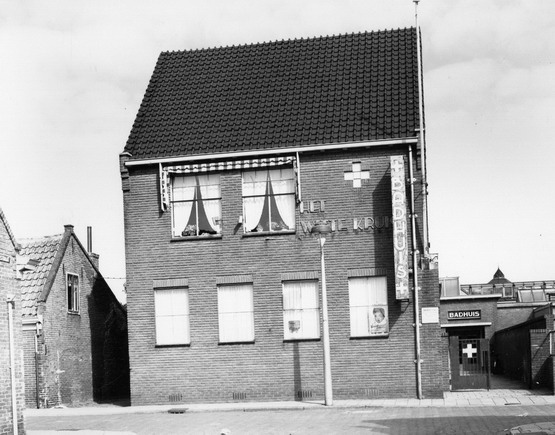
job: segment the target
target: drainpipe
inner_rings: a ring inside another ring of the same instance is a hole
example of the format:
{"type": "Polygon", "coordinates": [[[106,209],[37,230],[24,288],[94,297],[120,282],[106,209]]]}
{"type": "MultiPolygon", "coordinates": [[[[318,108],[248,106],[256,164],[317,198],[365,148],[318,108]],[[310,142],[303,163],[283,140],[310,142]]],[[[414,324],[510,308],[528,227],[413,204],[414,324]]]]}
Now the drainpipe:
{"type": "Polygon", "coordinates": [[[15,363],[15,359],[13,319],[13,309],[15,305],[15,295],[8,295],[6,300],[8,307],[8,320],[9,340],[10,362],[11,386],[12,412],[13,434],[18,435],[18,417],[17,413],[16,390],[15,363]]]}
{"type": "Polygon", "coordinates": [[[39,319],[35,325],[36,328],[34,337],[35,349],[35,379],[36,385],[35,389],[36,401],[37,409],[40,409],[40,369],[39,350],[39,346],[38,342],[40,335],[40,330],[41,328],[39,319]]]}
{"type": "Polygon", "coordinates": [[[421,155],[422,179],[423,208],[422,213],[422,221],[423,241],[424,257],[428,259],[429,255],[428,229],[427,202],[428,191],[426,163],[426,146],[424,120],[423,95],[423,84],[422,61],[421,44],[420,31],[418,23],[418,4],[419,0],[413,0],[415,4],[415,22],[417,38],[417,56],[418,78],[419,110],[419,136],[421,155]]]}
{"type": "Polygon", "coordinates": [[[420,356],[421,352],[420,339],[420,326],[419,303],[418,263],[417,258],[419,252],[417,248],[416,233],[416,220],[417,216],[415,212],[414,197],[414,185],[415,179],[413,173],[412,145],[409,145],[408,153],[409,163],[410,193],[410,204],[412,243],[412,258],[413,280],[414,309],[415,329],[415,361],[416,367],[417,395],[418,399],[423,399],[422,394],[422,375],[421,360],[420,356]]]}

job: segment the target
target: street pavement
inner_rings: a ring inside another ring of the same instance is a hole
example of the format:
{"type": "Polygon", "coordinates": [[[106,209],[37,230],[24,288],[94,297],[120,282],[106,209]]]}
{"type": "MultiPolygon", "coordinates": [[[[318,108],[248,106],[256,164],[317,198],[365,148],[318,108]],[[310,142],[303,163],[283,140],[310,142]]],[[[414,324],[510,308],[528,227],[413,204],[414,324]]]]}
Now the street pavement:
{"type": "Polygon", "coordinates": [[[327,407],[321,402],[292,402],[197,404],[173,406],[136,406],[132,407],[100,406],[73,408],[30,409],[25,412],[27,435],[51,435],[63,433],[75,435],[190,434],[242,435],[247,434],[339,434],[478,434],[491,435],[529,433],[555,434],[555,396],[522,390],[493,390],[456,393],[445,393],[444,399],[407,399],[335,401],[333,406],[327,407]]]}

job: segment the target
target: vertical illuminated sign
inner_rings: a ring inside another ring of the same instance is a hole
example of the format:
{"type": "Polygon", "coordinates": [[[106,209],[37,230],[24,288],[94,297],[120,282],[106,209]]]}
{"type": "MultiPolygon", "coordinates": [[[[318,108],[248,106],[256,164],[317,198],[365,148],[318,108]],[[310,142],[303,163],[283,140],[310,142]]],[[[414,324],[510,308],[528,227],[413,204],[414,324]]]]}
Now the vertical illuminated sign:
{"type": "Polygon", "coordinates": [[[396,299],[409,299],[409,294],[408,252],[407,239],[407,223],[406,200],[404,161],[402,156],[391,156],[390,160],[391,168],[392,213],[394,259],[395,279],[396,299]]]}

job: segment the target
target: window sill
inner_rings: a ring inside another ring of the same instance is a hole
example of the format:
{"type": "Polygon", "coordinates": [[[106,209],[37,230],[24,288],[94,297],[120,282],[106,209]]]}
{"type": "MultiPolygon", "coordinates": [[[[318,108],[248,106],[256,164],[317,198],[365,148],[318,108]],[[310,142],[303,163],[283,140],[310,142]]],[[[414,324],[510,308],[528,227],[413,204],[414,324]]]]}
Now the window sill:
{"type": "Polygon", "coordinates": [[[351,340],[357,340],[376,339],[380,339],[389,338],[389,333],[384,333],[382,334],[375,334],[364,336],[354,336],[356,337],[351,336],[350,339],[351,340]]]}
{"type": "Polygon", "coordinates": [[[293,230],[288,230],[286,231],[275,231],[253,232],[245,233],[241,236],[244,237],[266,237],[271,236],[290,235],[294,235],[297,233],[293,230]]]}
{"type": "Polygon", "coordinates": [[[306,342],[317,342],[321,341],[321,338],[292,338],[288,339],[284,339],[283,342],[286,343],[306,342]]]}
{"type": "Polygon", "coordinates": [[[155,345],[155,348],[175,348],[186,347],[190,347],[190,343],[186,344],[173,344],[155,345]]]}
{"type": "Polygon", "coordinates": [[[172,237],[170,241],[173,242],[196,241],[201,240],[217,240],[222,239],[222,235],[220,234],[216,234],[218,235],[208,235],[196,236],[176,237],[172,237]]]}
{"type": "Polygon", "coordinates": [[[80,312],[76,311],[68,311],[67,314],[75,316],[80,316],[80,312]]]}
{"type": "Polygon", "coordinates": [[[241,341],[223,342],[219,342],[218,345],[226,346],[229,345],[254,345],[255,343],[255,341],[253,340],[251,341],[241,341]]]}

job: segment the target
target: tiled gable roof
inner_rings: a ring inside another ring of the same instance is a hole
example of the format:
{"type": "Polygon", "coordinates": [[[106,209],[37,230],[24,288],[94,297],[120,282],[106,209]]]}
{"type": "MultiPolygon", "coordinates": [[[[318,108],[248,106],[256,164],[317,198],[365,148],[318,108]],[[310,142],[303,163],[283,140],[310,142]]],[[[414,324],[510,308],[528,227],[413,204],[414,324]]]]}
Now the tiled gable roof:
{"type": "Polygon", "coordinates": [[[33,262],[33,268],[23,271],[20,283],[22,295],[22,312],[23,316],[37,316],[37,303],[43,290],[62,240],[63,234],[58,235],[39,238],[27,239],[19,240],[21,247],[19,255],[33,262]]]}
{"type": "Polygon", "coordinates": [[[418,126],[418,79],[415,28],[404,29],[199,50],[161,53],[142,102],[124,151],[131,154],[131,160],[248,151],[338,143],[347,143],[415,137],[418,126]]]}

